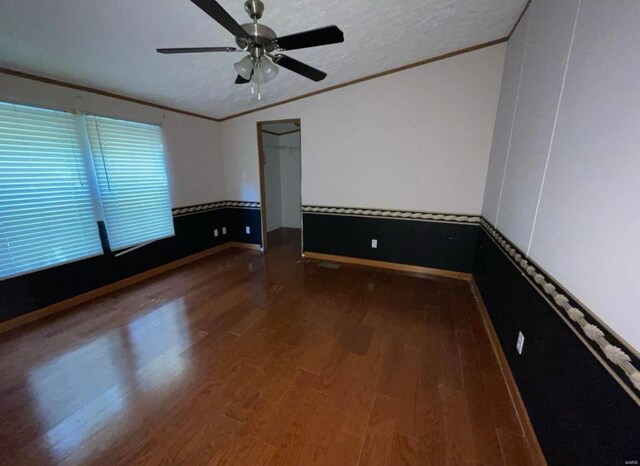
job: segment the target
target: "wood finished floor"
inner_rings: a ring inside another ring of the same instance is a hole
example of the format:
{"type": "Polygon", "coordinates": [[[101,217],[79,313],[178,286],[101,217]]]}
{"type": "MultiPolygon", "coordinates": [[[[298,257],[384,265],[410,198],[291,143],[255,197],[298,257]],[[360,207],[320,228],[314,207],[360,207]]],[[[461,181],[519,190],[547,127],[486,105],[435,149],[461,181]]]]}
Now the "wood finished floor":
{"type": "Polygon", "coordinates": [[[18,465],[76,464],[343,465],[531,465],[528,445],[467,282],[444,279],[428,279],[357,268],[327,269],[299,258],[299,244],[288,230],[271,235],[271,249],[266,256],[247,251],[228,250],[79,307],[70,312],[0,335],[0,464],[18,465]]]}

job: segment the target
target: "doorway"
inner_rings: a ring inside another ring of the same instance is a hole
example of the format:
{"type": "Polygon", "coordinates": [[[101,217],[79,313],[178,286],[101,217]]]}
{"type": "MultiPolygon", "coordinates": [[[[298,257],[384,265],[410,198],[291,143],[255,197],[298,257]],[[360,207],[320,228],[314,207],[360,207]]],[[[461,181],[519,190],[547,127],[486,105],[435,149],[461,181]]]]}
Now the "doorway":
{"type": "Polygon", "coordinates": [[[264,121],[257,123],[259,154],[262,230],[263,234],[263,246],[264,250],[287,246],[298,247],[302,250],[301,173],[301,124],[299,119],[264,121]]]}

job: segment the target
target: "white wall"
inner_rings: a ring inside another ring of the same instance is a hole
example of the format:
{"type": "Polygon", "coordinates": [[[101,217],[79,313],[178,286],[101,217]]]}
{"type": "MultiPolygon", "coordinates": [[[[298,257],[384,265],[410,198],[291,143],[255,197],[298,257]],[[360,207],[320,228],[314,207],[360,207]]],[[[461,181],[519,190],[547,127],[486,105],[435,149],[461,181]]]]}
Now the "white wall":
{"type": "Polygon", "coordinates": [[[281,194],[282,190],[281,181],[280,151],[278,147],[279,141],[279,137],[268,133],[263,133],[264,174],[265,178],[266,214],[266,221],[267,231],[271,231],[282,227],[282,201],[281,194]]]}
{"type": "MultiPolygon", "coordinates": [[[[480,213],[506,46],[501,44],[297,101],[223,122],[221,130],[228,198],[259,202],[259,177],[255,122],[300,117],[302,134],[302,204],[384,208],[461,213],[480,213]]],[[[268,84],[262,92],[269,93],[268,84]]]]}
{"type": "Polygon", "coordinates": [[[5,101],[66,111],[76,110],[91,114],[161,125],[165,139],[171,191],[172,205],[177,207],[211,202],[225,199],[225,181],[222,157],[219,148],[220,140],[219,123],[105,96],[6,75],[0,73],[0,101],[5,101]]]}
{"type": "Polygon", "coordinates": [[[597,0],[534,0],[509,43],[483,210],[484,216],[561,283],[633,347],[640,348],[640,314],[636,308],[640,299],[636,267],[640,260],[640,223],[634,209],[640,197],[640,184],[636,181],[640,170],[640,62],[637,57],[640,46],[640,3],[635,1],[604,2],[597,0]]]}
{"type": "Polygon", "coordinates": [[[300,132],[278,136],[263,132],[263,139],[265,163],[264,173],[265,177],[266,216],[267,232],[281,227],[300,228],[301,222],[301,174],[300,132]]]}
{"type": "Polygon", "coordinates": [[[280,154],[281,184],[282,216],[282,226],[290,228],[301,228],[301,148],[300,146],[301,132],[279,136],[280,154]]]}

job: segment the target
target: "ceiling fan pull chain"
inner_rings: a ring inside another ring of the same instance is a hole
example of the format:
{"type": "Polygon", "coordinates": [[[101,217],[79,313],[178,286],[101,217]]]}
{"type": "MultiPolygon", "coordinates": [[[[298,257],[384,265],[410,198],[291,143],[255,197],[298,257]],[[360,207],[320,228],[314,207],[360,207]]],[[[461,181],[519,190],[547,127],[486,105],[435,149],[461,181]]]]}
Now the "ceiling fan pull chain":
{"type": "Polygon", "coordinates": [[[258,101],[262,100],[261,99],[260,82],[262,75],[262,70],[261,61],[258,61],[257,65],[259,70],[257,84],[257,88],[258,94],[257,92],[258,101]]]}

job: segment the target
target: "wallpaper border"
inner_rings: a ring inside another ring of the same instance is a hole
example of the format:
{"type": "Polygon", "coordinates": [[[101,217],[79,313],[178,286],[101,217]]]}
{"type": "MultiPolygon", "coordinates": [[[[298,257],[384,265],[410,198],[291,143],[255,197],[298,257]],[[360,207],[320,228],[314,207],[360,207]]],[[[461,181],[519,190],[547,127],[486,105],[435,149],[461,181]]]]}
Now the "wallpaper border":
{"type": "Polygon", "coordinates": [[[215,202],[182,207],[174,208],[172,210],[172,214],[174,217],[196,213],[199,213],[228,207],[235,208],[260,209],[260,202],[238,201],[226,201],[219,201],[215,202]]]}
{"type": "Polygon", "coordinates": [[[480,225],[499,248],[511,261],[536,290],[542,295],[549,304],[564,320],[610,372],[617,375],[616,379],[620,382],[632,398],[640,405],[640,370],[640,361],[634,349],[620,339],[585,306],[574,297],[561,285],[525,254],[484,218],[480,218],[480,225]]]}
{"type": "Polygon", "coordinates": [[[481,220],[481,216],[472,214],[460,214],[429,212],[382,209],[351,207],[341,207],[323,206],[303,205],[301,209],[303,214],[323,214],[383,218],[413,220],[423,220],[453,223],[461,223],[475,225],[479,224],[481,220]]]}

